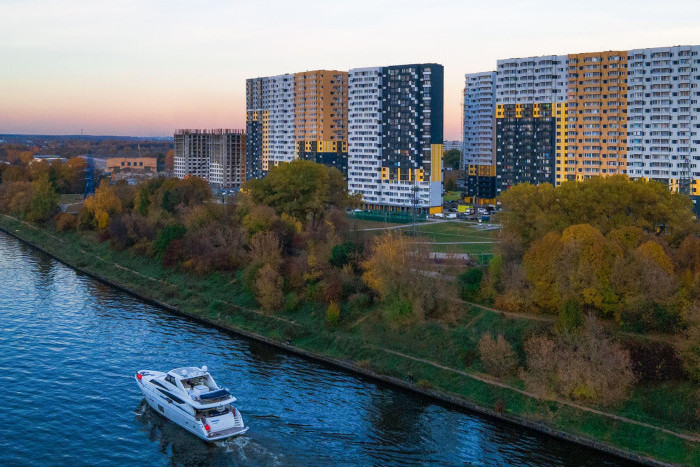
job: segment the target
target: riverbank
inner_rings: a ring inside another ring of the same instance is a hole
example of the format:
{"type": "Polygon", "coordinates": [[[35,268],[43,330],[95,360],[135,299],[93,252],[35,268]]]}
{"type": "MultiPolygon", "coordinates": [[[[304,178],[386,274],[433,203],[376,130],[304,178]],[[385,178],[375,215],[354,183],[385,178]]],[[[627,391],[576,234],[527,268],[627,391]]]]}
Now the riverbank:
{"type": "Polygon", "coordinates": [[[474,308],[463,317],[470,325],[446,329],[437,323],[427,323],[408,329],[388,327],[371,315],[359,313],[347,315],[336,329],[322,326],[323,314],[309,306],[297,311],[270,316],[255,310],[253,301],[239,281],[216,275],[198,278],[164,269],[155,261],[112,251],[108,245],[74,233],[62,234],[40,229],[3,216],[0,220],[0,228],[71,266],[102,281],[113,285],[173,312],[324,362],[491,416],[641,462],[653,463],[652,457],[666,463],[699,464],[698,442],[687,438],[688,434],[675,431],[672,426],[665,427],[571,404],[536,399],[511,383],[495,381],[482,374],[465,371],[464,355],[473,339],[485,331],[526,334],[541,329],[546,323],[508,318],[474,308]],[[415,384],[404,381],[410,374],[415,384]]]}

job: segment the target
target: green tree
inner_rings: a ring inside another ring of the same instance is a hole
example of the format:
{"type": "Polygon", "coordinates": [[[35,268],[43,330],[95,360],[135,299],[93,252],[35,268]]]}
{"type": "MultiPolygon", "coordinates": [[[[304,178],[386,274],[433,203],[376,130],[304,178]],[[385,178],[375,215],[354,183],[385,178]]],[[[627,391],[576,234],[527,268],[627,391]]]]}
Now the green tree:
{"type": "Polygon", "coordinates": [[[457,171],[460,167],[461,152],[456,149],[452,149],[447,151],[443,155],[443,161],[445,166],[453,169],[457,171]]]}
{"type": "Polygon", "coordinates": [[[28,221],[35,222],[43,222],[49,219],[54,215],[58,208],[59,196],[51,183],[47,174],[45,174],[40,178],[32,183],[33,189],[33,195],[29,204],[27,212],[25,216],[28,221]]]}
{"type": "Polygon", "coordinates": [[[351,201],[347,192],[347,185],[341,172],[336,169],[309,161],[299,159],[288,163],[284,163],[270,169],[266,177],[250,181],[246,183],[243,190],[255,203],[272,207],[279,215],[286,214],[295,218],[304,223],[309,222],[312,228],[316,228],[324,218],[327,210],[334,208],[343,209],[347,207],[351,201]]]}

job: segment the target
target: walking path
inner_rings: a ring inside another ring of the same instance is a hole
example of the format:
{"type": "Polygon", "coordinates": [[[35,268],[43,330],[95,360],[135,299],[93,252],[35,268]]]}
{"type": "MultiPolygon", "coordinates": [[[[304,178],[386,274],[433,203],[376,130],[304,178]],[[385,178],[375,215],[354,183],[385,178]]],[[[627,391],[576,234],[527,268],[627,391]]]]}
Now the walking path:
{"type": "Polygon", "coordinates": [[[514,391],[518,393],[537,400],[551,400],[563,405],[612,419],[663,432],[670,435],[689,441],[696,442],[700,442],[700,437],[677,432],[661,427],[638,421],[581,405],[562,399],[555,398],[549,399],[545,399],[533,393],[519,389],[502,382],[445,366],[439,363],[405,354],[397,351],[381,347],[374,347],[380,350],[400,357],[422,363],[494,386],[514,391]]]}

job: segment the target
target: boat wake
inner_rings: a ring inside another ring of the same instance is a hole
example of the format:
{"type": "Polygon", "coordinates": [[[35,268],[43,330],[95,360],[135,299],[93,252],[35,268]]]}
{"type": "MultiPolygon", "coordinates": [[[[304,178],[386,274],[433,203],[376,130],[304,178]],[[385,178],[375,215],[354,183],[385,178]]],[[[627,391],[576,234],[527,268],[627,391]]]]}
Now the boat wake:
{"type": "Polygon", "coordinates": [[[277,454],[270,451],[263,446],[247,436],[238,436],[240,437],[226,439],[216,442],[217,447],[224,449],[227,454],[232,454],[241,461],[259,463],[263,460],[265,464],[278,465],[285,465],[283,454],[277,454]]]}

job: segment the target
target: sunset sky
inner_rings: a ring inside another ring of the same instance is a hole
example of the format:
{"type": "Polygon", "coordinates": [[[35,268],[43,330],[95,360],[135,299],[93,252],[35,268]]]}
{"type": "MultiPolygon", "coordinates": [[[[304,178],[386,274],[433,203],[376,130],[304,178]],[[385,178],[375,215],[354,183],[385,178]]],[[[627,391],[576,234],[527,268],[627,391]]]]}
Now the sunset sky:
{"type": "Polygon", "coordinates": [[[172,135],[175,128],[245,128],[245,78],[324,68],[337,69],[434,61],[445,66],[445,138],[460,139],[460,105],[464,73],[492,70],[500,58],[700,43],[700,1],[627,0],[571,2],[515,0],[486,1],[336,0],[235,1],[227,0],[0,0],[0,133],[75,134],[100,134],[150,136],[172,135]]]}

